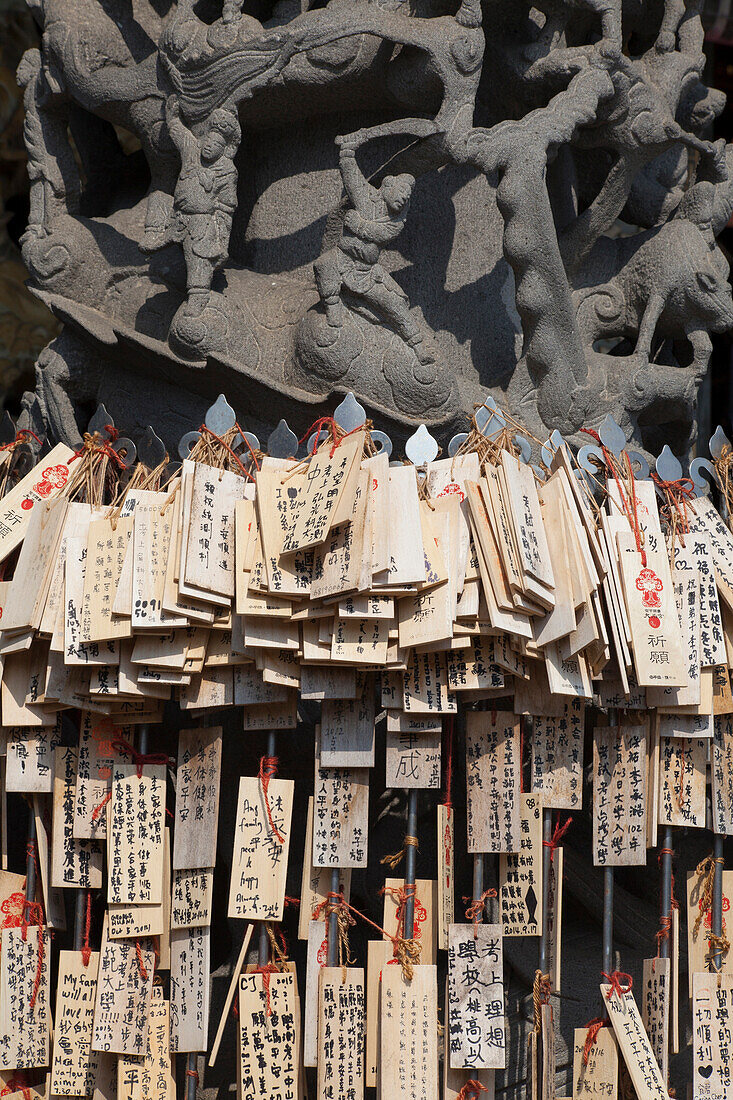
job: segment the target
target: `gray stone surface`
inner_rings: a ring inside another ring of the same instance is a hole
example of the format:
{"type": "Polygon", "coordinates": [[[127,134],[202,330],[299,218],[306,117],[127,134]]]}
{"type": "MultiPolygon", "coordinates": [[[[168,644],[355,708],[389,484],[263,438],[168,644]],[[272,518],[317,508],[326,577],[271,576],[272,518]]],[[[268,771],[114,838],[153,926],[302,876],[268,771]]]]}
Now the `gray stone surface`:
{"type": "Polygon", "coordinates": [[[655,451],[662,432],[680,453],[694,432],[696,391],[709,360],[710,334],[733,325],[727,266],[714,240],[731,213],[730,150],[706,139],[725,98],[704,86],[699,4],[677,0],[493,0],[453,0],[334,0],[313,8],[287,0],[249,6],[229,0],[28,0],[43,32],[41,49],[28,51],[21,65],[31,181],[31,216],[23,247],[34,290],[65,324],[64,334],[38,360],[37,392],[51,435],[73,439],[85,415],[101,400],[132,436],[151,420],[170,448],[222,389],[247,425],[267,430],[285,415],[297,430],[334,405],[335,395],[352,389],[378,423],[401,440],[424,420],[443,440],[489,392],[543,439],[554,427],[572,439],[611,412],[637,446],[655,451]]]}

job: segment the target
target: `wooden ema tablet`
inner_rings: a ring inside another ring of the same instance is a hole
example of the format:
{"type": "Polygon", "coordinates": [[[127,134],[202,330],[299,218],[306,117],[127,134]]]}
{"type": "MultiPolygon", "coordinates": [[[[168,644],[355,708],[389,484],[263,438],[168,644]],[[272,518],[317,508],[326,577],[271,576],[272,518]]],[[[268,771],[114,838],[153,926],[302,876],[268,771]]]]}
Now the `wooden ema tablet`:
{"type": "Polygon", "coordinates": [[[587,1028],[574,1029],[573,1060],[573,1100],[608,1100],[617,1096],[618,1086],[618,1048],[613,1030],[609,1025],[601,1028],[597,1033],[595,1041],[591,1047],[585,1065],[583,1060],[587,1034],[587,1028]]]}
{"type": "Polygon", "coordinates": [[[317,1078],[318,1096],[324,1100],[342,1100],[345,1096],[357,1100],[364,1097],[365,1077],[365,1053],[366,1001],[363,969],[335,967],[322,967],[319,976],[318,1036],[318,1073],[317,1078]]]}
{"type": "Polygon", "coordinates": [[[6,790],[27,793],[53,793],[54,752],[61,742],[61,725],[55,719],[51,726],[34,728],[12,727],[7,728],[7,751],[6,790]]]}
{"type": "Polygon", "coordinates": [[[609,998],[608,994],[612,989],[611,985],[601,984],[600,988],[609,1017],[611,1021],[619,1048],[638,1096],[642,1096],[649,1100],[668,1100],[667,1089],[641,1020],[635,1000],[631,991],[621,994],[614,990],[609,998]]]}
{"type": "Polygon", "coordinates": [[[661,686],[684,687],[686,682],[685,660],[679,632],[679,623],[666,551],[646,551],[646,566],[637,548],[631,532],[618,536],[619,556],[624,594],[634,648],[634,663],[637,681],[640,686],[661,686]]]}
{"type": "Polygon", "coordinates": [[[414,976],[409,982],[404,978],[401,967],[388,965],[382,969],[381,1000],[381,1058],[379,1084],[380,1094],[383,1098],[405,1096],[413,1100],[438,1100],[438,1085],[437,1014],[437,967],[420,965],[414,967],[414,976]]]}
{"type": "Polygon", "coordinates": [[[131,740],[131,727],[116,727],[109,717],[83,709],[80,725],[73,830],[74,838],[104,840],[107,836],[107,816],[105,801],[111,789],[113,767],[123,761],[122,755],[113,748],[112,742],[117,739],[131,740]]]}
{"type": "MultiPolygon", "coordinates": [[[[708,936],[712,928],[711,909],[703,910],[702,883],[695,871],[690,869],[687,874],[686,892],[687,900],[687,931],[689,998],[693,996],[692,978],[693,974],[707,969],[707,957],[709,950],[708,936]],[[703,914],[696,932],[695,925],[699,913],[703,914]]],[[[723,870],[722,875],[723,920],[727,931],[733,904],[733,871],[723,870]]],[[[729,949],[721,953],[722,971],[727,974],[733,972],[733,960],[729,949]]]]}
{"type": "Polygon", "coordinates": [[[103,857],[101,848],[95,841],[77,839],[74,834],[78,750],[75,746],[58,747],[55,752],[55,762],[51,854],[51,884],[52,888],[73,887],[100,890],[103,884],[103,857]]]}
{"type": "Polygon", "coordinates": [[[520,798],[520,841],[518,854],[501,854],[499,872],[499,904],[503,936],[532,936],[541,934],[543,916],[542,887],[542,808],[539,796],[522,794],[520,798]]]}
{"type": "Polygon", "coordinates": [[[143,1056],[147,1048],[148,1025],[155,957],[149,941],[142,941],[139,957],[135,942],[109,940],[105,919],[101,945],[92,1044],[92,1050],[107,1053],[143,1056]]]}
{"type": "Polygon", "coordinates": [[[704,828],[708,739],[660,737],[660,768],[659,823],[704,828]]]}
{"type": "Polygon", "coordinates": [[[585,707],[580,700],[574,700],[566,706],[566,714],[562,717],[535,717],[533,725],[532,748],[532,792],[540,795],[545,809],[579,810],[582,804],[583,752],[585,707]]]}
{"type": "Polygon", "coordinates": [[[211,911],[213,891],[214,867],[202,869],[186,869],[174,871],[172,878],[171,930],[186,928],[205,927],[211,925],[211,911]]]}
{"type": "Polygon", "coordinates": [[[75,452],[66,445],[59,443],[3,497],[0,507],[0,560],[4,561],[24,539],[33,513],[44,502],[49,502],[62,493],[71,473],[70,462],[75,452]]]}
{"type": "Polygon", "coordinates": [[[502,932],[501,925],[452,924],[449,931],[448,968],[448,1015],[447,1024],[450,1067],[456,1069],[490,1069],[505,1068],[505,1041],[502,932]]]}
{"type": "Polygon", "coordinates": [[[441,737],[443,732],[439,729],[427,733],[402,731],[392,732],[388,728],[386,736],[385,786],[389,788],[408,789],[441,789],[441,737]]]}
{"type": "Polygon", "coordinates": [[[50,934],[31,923],[25,935],[22,927],[3,928],[1,933],[0,968],[0,1069],[31,1069],[48,1065],[51,1021],[49,998],[50,994],[50,934]],[[31,1005],[37,976],[41,973],[33,1005],[31,1005]]]}
{"type": "Polygon", "coordinates": [[[643,966],[642,1001],[641,1006],[642,1019],[651,1047],[660,1069],[663,1079],[667,1082],[669,1067],[671,988],[671,960],[667,958],[644,959],[643,966]]]}
{"type": "Polygon", "coordinates": [[[139,778],[135,764],[116,764],[113,773],[110,825],[108,840],[108,902],[119,904],[159,904],[162,900],[166,767],[162,765],[145,764],[139,778]]]}
{"type": "MultiPolygon", "coordinates": [[[[325,902],[331,889],[331,873],[329,869],[314,867],[312,863],[313,849],[313,797],[309,795],[301,880],[298,932],[298,939],[307,940],[310,920],[326,921],[325,902]]],[[[343,869],[339,875],[339,889],[344,895],[346,902],[350,899],[351,869],[343,869]]]]}
{"type": "Polygon", "coordinates": [[[718,834],[733,835],[733,720],[728,716],[719,715],[714,718],[714,735],[711,747],[711,792],[713,831],[718,834]]]}
{"type": "MultiPolygon", "coordinates": [[[[163,900],[159,903],[137,904],[108,904],[107,913],[109,938],[113,940],[129,938],[161,937],[161,960],[169,932],[171,887],[170,852],[170,830],[166,827],[164,837],[161,895],[163,900]]],[[[162,961],[157,964],[162,969],[162,961]]]]}
{"type": "Polygon", "coordinates": [[[181,730],[179,736],[173,857],[173,870],[213,867],[216,862],[222,743],[222,727],[210,727],[181,730]]]}
{"type": "Polygon", "coordinates": [[[733,1075],[733,1056],[729,1039],[733,1009],[733,977],[727,973],[721,976],[705,972],[697,972],[692,975],[693,991],[693,1086],[693,1100],[729,1100],[733,1075]]]}
{"type": "Polygon", "coordinates": [[[99,952],[91,952],[86,967],[81,951],[63,951],[59,953],[53,1050],[50,1084],[50,1094],[61,1096],[93,1096],[100,1055],[91,1049],[99,960],[99,952]]]}
{"type": "Polygon", "coordinates": [[[264,785],[258,777],[240,777],[236,822],[234,833],[228,916],[246,919],[282,920],[290,836],[294,785],[292,780],[270,779],[265,800],[264,785]]]}
{"type": "Polygon", "coordinates": [[[466,763],[468,853],[497,852],[517,852],[520,846],[520,771],[519,758],[520,744],[519,719],[511,712],[480,711],[466,713],[466,763]]]}
{"type": "MultiPolygon", "coordinates": [[[[495,1071],[486,1069],[454,1069],[450,1067],[449,1043],[450,1039],[449,1029],[444,1027],[443,1032],[443,1100],[458,1100],[462,1088],[471,1080],[477,1080],[483,1087],[485,1091],[480,1091],[481,1100],[495,1100],[495,1071]]],[[[444,1020],[449,1018],[448,995],[448,979],[446,979],[444,1020]]]]}
{"type": "Polygon", "coordinates": [[[172,1071],[169,1041],[169,1005],[162,995],[162,989],[155,987],[151,998],[147,1050],[142,1059],[122,1055],[118,1061],[117,1086],[117,1100],[175,1100],[175,1082],[172,1071]]]}
{"type": "Polygon", "coordinates": [[[548,892],[548,909],[547,920],[548,942],[548,968],[553,992],[561,993],[562,949],[563,882],[564,854],[562,846],[552,849],[550,867],[550,880],[548,892]]]}
{"type": "Polygon", "coordinates": [[[333,768],[322,767],[316,753],[314,797],[313,867],[354,867],[367,866],[368,835],[369,769],[333,768]]]}
{"type": "Polygon", "coordinates": [[[210,986],[210,930],[207,926],[172,930],[171,935],[170,983],[170,1046],[172,1052],[201,1052],[207,1050],[210,986]]]}
{"type": "Polygon", "coordinates": [[[374,767],[375,710],[372,677],[367,675],[362,694],[357,699],[325,700],[322,705],[320,759],[324,767],[344,767],[365,768],[374,767]]]}
{"type": "Polygon", "coordinates": [[[437,945],[439,950],[448,950],[448,928],[454,921],[454,850],[455,846],[454,831],[454,813],[452,808],[439,802],[437,810],[438,896],[437,921],[437,945]]]}
{"type": "Polygon", "coordinates": [[[593,734],[593,801],[594,865],[601,866],[645,865],[646,861],[646,756],[647,726],[596,727],[593,734]]]}
{"type": "Polygon", "coordinates": [[[297,1025],[295,978],[292,973],[270,974],[266,991],[262,974],[241,975],[239,989],[239,1045],[238,1088],[242,1100],[299,1100],[299,1031],[297,1025]]]}

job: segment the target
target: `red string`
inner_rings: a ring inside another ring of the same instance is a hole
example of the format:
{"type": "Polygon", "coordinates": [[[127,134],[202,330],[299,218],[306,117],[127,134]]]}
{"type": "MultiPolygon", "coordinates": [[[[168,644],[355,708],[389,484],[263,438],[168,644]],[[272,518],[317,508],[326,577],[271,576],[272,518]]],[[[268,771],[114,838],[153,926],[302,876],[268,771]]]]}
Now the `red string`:
{"type": "Polygon", "coordinates": [[[596,1041],[598,1033],[604,1026],[608,1026],[608,1021],[600,1017],[595,1017],[587,1026],[587,1032],[583,1050],[582,1061],[583,1066],[587,1066],[589,1058],[592,1048],[596,1041]]]}
{"type": "MultiPolygon", "coordinates": [[[[670,894],[670,914],[660,915],[660,927],[656,934],[657,946],[657,953],[656,958],[660,958],[661,947],[662,943],[668,941],[671,934],[672,922],[672,911],[679,909],[679,904],[676,899],[675,894],[675,883],[674,872],[671,873],[670,894]]],[[[661,857],[664,855],[674,856],[674,850],[663,847],[659,849],[658,858],[658,865],[661,865],[661,857]]]]}
{"type": "Polygon", "coordinates": [[[444,803],[445,807],[450,811],[452,808],[452,788],[453,754],[454,720],[452,716],[448,718],[446,726],[446,746],[447,750],[446,757],[446,789],[444,803]]]}
{"type": "Polygon", "coordinates": [[[31,435],[38,443],[41,447],[43,445],[43,441],[30,429],[18,429],[14,440],[4,445],[0,446],[0,452],[14,449],[19,443],[23,441],[22,437],[25,435],[31,435]]]}
{"type": "Polygon", "coordinates": [[[456,1100],[479,1100],[480,1092],[488,1092],[487,1087],[482,1084],[477,1080],[473,1079],[469,1079],[462,1087],[457,1095],[456,1100]]]}
{"type": "Polygon", "coordinates": [[[256,454],[248,440],[244,432],[241,428],[237,421],[235,425],[243,441],[246,445],[251,457],[256,470],[260,471],[260,466],[256,454]]]}
{"type": "Polygon", "coordinates": [[[637,551],[641,554],[642,564],[646,568],[647,561],[638,520],[637,504],[634,483],[633,469],[627,453],[623,452],[627,464],[631,489],[631,504],[627,497],[617,473],[610,453],[602,442],[597,431],[581,427],[580,431],[591,436],[598,444],[602,452],[607,469],[611,472],[617,487],[623,510],[627,517],[636,541],[637,551]]]}
{"type": "Polygon", "coordinates": [[[91,913],[91,908],[92,902],[91,891],[87,889],[86,904],[86,911],[84,937],[83,945],[81,950],[83,964],[86,968],[89,964],[91,954],[90,941],[91,913]]]}
{"type": "Polygon", "coordinates": [[[97,453],[106,455],[121,471],[125,471],[127,468],[125,463],[118,453],[110,446],[108,441],[95,440],[91,447],[84,445],[76,451],[74,453],[69,460],[69,465],[89,451],[92,450],[97,453]]]}
{"type": "Polygon", "coordinates": [[[39,902],[29,901],[26,897],[24,905],[24,910],[21,924],[22,936],[24,943],[27,938],[27,933],[30,923],[35,923],[37,927],[38,943],[38,959],[32,995],[30,1001],[30,1009],[34,1008],[40,986],[45,952],[44,929],[45,920],[42,906],[39,902]]]}
{"type": "Polygon", "coordinates": [[[199,1082],[199,1074],[197,1070],[186,1069],[186,1076],[194,1079],[197,1085],[199,1082]]]}
{"type": "Polygon", "coordinates": [[[277,841],[282,845],[285,843],[285,838],[278,829],[274,821],[268,795],[269,781],[277,775],[278,758],[266,756],[261,757],[258,776],[270,828],[277,841]]]}
{"type": "Polygon", "coordinates": [[[284,900],[285,906],[299,907],[301,903],[299,898],[292,897],[285,895],[284,900]]]}
{"type": "Polygon", "coordinates": [[[147,982],[148,978],[148,972],[144,965],[140,940],[136,938],[135,943],[139,971],[143,982],[147,982]]]}
{"type": "MultiPolygon", "coordinates": [[[[325,899],[314,909],[312,919],[317,920],[325,907],[334,912],[342,908],[354,914],[391,942],[395,948],[400,942],[401,937],[393,935],[373,921],[346,901],[342,892],[329,891],[325,899]]],[[[389,889],[384,887],[379,893],[384,894],[389,889]]],[[[398,924],[401,919],[398,911],[398,924]]],[[[411,890],[415,890],[414,884],[411,890]]],[[[391,890],[396,888],[389,888],[391,890]]]]}
{"type": "Polygon", "coordinates": [[[31,1094],[25,1074],[21,1072],[16,1077],[14,1074],[0,1091],[0,1096],[5,1096],[18,1091],[22,1092],[24,1100],[31,1100],[31,1094]]]}
{"type": "Polygon", "coordinates": [[[622,1000],[623,995],[631,991],[633,984],[632,976],[625,972],[614,970],[610,976],[606,972],[602,972],[602,977],[604,977],[611,986],[605,998],[610,1000],[615,991],[622,1000]]]}
{"type": "Polygon", "coordinates": [[[497,898],[497,891],[491,888],[484,891],[479,898],[472,900],[467,897],[463,896],[463,902],[468,905],[465,913],[466,919],[474,924],[474,938],[477,938],[477,928],[479,924],[483,919],[487,900],[497,898]]]}
{"type": "Polygon", "coordinates": [[[91,820],[95,822],[108,802],[112,799],[112,792],[109,791],[102,800],[92,811],[91,820]]]}
{"type": "Polygon", "coordinates": [[[664,481],[656,472],[652,472],[650,476],[653,481],[664,494],[667,510],[671,518],[672,511],[676,512],[681,524],[682,532],[686,532],[689,528],[688,511],[688,505],[694,498],[694,486],[691,479],[685,477],[671,481],[664,481]]]}
{"type": "Polygon", "coordinates": [[[568,816],[562,827],[557,819],[552,837],[549,841],[543,840],[543,846],[550,848],[550,860],[554,862],[554,853],[567,832],[573,820],[572,816],[568,816]]]}
{"type": "Polygon", "coordinates": [[[173,766],[176,762],[165,753],[148,753],[142,754],[138,753],[130,743],[123,739],[116,739],[111,742],[112,749],[118,752],[128,755],[137,768],[137,777],[142,778],[144,764],[173,766]]]}
{"type": "Polygon", "coordinates": [[[253,973],[261,974],[263,978],[263,989],[265,993],[266,1001],[266,1013],[269,1018],[271,1014],[270,983],[271,975],[279,973],[278,967],[274,963],[270,962],[263,966],[258,966],[254,969],[253,973]]]}
{"type": "Polygon", "coordinates": [[[360,425],[348,432],[342,432],[338,434],[341,430],[332,416],[322,416],[311,425],[304,435],[298,442],[301,444],[315,432],[313,447],[310,455],[315,455],[319,444],[319,437],[322,430],[326,429],[330,434],[332,441],[329,457],[333,457],[335,451],[344,439],[356,432],[363,430],[364,424],[360,425]]]}

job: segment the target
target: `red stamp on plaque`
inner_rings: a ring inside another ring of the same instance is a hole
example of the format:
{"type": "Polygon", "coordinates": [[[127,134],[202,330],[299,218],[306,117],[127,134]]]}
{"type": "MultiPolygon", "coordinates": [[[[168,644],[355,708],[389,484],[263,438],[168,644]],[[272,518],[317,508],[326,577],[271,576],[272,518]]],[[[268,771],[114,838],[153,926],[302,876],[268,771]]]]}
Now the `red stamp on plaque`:
{"type": "Polygon", "coordinates": [[[448,483],[439,495],[439,496],[450,495],[457,495],[462,502],[466,498],[460,486],[456,483],[448,483]]]}
{"type": "Polygon", "coordinates": [[[636,581],[636,589],[642,593],[642,602],[645,608],[655,608],[659,607],[661,602],[658,593],[663,590],[663,584],[661,580],[652,569],[644,568],[639,574],[636,581]]]}

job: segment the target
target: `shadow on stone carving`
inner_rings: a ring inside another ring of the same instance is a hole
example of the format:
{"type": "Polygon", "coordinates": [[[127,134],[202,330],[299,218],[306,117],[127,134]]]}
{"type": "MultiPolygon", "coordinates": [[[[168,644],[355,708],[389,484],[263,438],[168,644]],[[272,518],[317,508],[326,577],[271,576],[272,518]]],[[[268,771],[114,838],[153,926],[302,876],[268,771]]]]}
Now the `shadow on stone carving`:
{"type": "Polygon", "coordinates": [[[463,3],[336,0],[306,11],[283,1],[255,9],[237,0],[147,0],[133,9],[123,0],[33,0],[43,39],[21,62],[32,210],[23,250],[34,290],[69,330],[37,364],[38,392],[52,436],[74,438],[78,413],[100,399],[131,433],[153,416],[136,394],[154,400],[157,428],[173,448],[177,429],[223,389],[247,422],[269,428],[282,416],[302,428],[349,389],[399,442],[424,420],[445,438],[488,392],[501,401],[540,439],[556,428],[571,440],[610,412],[639,448],[652,447],[660,431],[682,452],[694,431],[696,391],[710,358],[710,335],[733,325],[727,266],[715,240],[733,210],[730,149],[707,138],[724,98],[702,82],[702,30],[695,6],[655,0],[643,5],[617,0],[463,3]]]}

